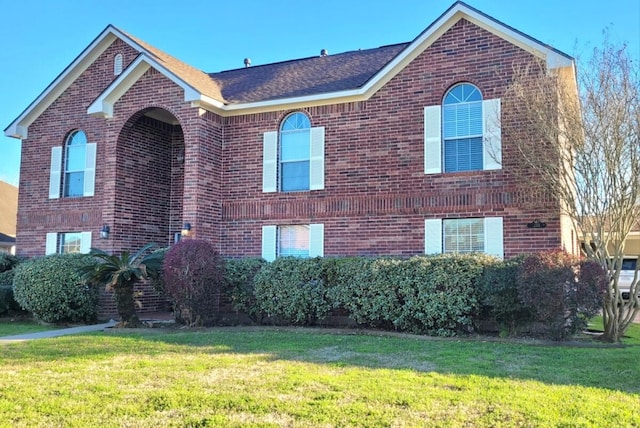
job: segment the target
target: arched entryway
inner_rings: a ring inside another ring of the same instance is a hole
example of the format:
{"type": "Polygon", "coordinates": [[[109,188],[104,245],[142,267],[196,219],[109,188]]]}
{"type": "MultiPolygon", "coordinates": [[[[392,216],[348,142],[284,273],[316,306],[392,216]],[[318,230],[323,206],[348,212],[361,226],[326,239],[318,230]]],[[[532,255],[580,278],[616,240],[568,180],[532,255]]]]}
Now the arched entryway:
{"type": "Polygon", "coordinates": [[[185,146],[183,130],[176,117],[168,111],[160,108],[148,108],[133,115],[122,128],[117,140],[117,163],[114,214],[114,239],[118,241],[122,249],[136,250],[147,244],[153,242],[164,248],[173,242],[175,233],[179,232],[182,224],[185,146]]]}

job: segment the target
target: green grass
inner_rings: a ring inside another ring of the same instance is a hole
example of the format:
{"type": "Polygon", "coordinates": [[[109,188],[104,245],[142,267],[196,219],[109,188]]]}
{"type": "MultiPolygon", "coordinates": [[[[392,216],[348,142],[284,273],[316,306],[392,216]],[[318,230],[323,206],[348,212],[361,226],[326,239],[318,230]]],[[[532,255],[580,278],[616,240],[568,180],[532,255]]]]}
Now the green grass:
{"type": "Polygon", "coordinates": [[[0,427],[52,426],[88,427],[153,426],[321,427],[340,426],[471,426],[488,427],[509,426],[640,426],[640,325],[630,327],[624,346],[558,346],[532,342],[505,342],[477,339],[433,339],[410,336],[337,333],[321,330],[261,328],[224,328],[193,332],[158,329],[147,333],[121,331],[8,344],[0,346],[0,427]]]}
{"type": "Polygon", "coordinates": [[[9,336],[44,331],[59,328],[55,326],[40,324],[28,318],[23,317],[14,319],[5,317],[0,319],[0,337],[5,336],[9,336]]]}

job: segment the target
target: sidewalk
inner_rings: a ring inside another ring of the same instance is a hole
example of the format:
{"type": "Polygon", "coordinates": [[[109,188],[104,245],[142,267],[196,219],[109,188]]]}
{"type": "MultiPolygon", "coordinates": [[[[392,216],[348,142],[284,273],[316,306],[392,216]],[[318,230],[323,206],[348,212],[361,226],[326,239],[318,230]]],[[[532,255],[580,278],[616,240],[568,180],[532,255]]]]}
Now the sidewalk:
{"type": "Polygon", "coordinates": [[[33,333],[0,337],[0,344],[19,342],[37,339],[58,337],[59,336],[77,334],[96,331],[100,331],[114,326],[118,322],[112,320],[107,323],[83,326],[61,329],[51,330],[33,333]]]}

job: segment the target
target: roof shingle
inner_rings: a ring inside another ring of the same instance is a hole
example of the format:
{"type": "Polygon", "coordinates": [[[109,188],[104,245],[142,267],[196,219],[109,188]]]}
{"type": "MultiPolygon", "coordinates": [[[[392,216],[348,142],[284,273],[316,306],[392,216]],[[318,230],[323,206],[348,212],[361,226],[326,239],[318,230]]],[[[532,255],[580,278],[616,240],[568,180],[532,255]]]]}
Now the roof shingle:
{"type": "Polygon", "coordinates": [[[354,51],[333,55],[313,57],[208,74],[220,87],[225,102],[229,104],[257,102],[294,97],[299,97],[360,88],[410,44],[403,43],[371,49],[354,51]]]}

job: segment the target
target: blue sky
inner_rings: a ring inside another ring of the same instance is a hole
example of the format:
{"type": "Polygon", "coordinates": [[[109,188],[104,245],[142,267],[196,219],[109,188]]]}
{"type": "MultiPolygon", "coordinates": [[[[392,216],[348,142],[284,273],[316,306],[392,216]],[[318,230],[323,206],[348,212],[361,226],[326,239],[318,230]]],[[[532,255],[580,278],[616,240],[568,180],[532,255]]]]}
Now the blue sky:
{"type": "MultiPolygon", "coordinates": [[[[250,57],[254,65],[318,55],[323,48],[334,53],[411,41],[451,5],[454,0],[327,0],[319,1],[281,0],[247,0],[237,1],[189,0],[180,2],[164,0],[55,0],[1,0],[0,12],[4,22],[0,26],[0,96],[0,129],[4,130],[109,23],[206,72],[212,72],[242,67],[244,57],[250,57]]],[[[466,3],[523,32],[568,54],[588,56],[591,48],[603,42],[603,29],[608,28],[613,43],[627,42],[634,58],[640,59],[640,0],[467,0],[466,3]]],[[[0,179],[18,185],[20,140],[0,136],[0,179]]]]}

